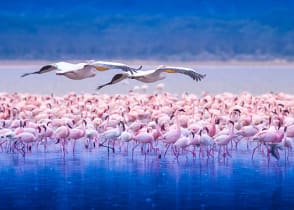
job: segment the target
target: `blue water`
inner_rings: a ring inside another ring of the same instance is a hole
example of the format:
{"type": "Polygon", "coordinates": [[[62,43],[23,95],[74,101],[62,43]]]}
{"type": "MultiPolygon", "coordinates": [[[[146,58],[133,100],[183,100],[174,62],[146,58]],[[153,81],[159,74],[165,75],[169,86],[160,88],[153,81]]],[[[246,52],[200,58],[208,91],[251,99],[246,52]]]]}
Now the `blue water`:
{"type": "Polygon", "coordinates": [[[172,155],[158,160],[155,155],[147,156],[146,162],[143,156],[138,151],[133,160],[130,155],[115,153],[108,156],[106,151],[102,149],[93,152],[80,151],[74,155],[69,152],[65,157],[59,152],[52,151],[47,153],[35,151],[23,158],[20,154],[0,153],[0,209],[131,209],[162,209],[166,208],[173,209],[246,209],[250,208],[267,209],[293,209],[294,201],[294,175],[293,156],[288,164],[282,159],[278,161],[273,160],[268,164],[265,157],[257,154],[255,160],[251,161],[247,152],[233,152],[233,157],[225,161],[200,159],[193,160],[190,156],[187,160],[183,155],[177,162],[172,155]]]}

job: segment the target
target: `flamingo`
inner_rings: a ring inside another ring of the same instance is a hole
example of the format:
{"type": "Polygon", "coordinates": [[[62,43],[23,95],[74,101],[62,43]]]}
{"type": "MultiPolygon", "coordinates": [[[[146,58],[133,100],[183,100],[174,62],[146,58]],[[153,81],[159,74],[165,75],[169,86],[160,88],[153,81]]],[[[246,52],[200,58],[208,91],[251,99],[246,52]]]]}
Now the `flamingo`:
{"type": "Polygon", "coordinates": [[[57,142],[58,144],[61,140],[61,142],[62,149],[64,156],[66,151],[65,149],[65,146],[67,139],[68,138],[70,133],[69,128],[68,126],[64,126],[64,125],[59,127],[55,130],[54,135],[57,140],[56,144],[57,142]]]}
{"type": "Polygon", "coordinates": [[[209,130],[207,127],[204,127],[201,131],[200,129],[199,136],[200,136],[199,139],[200,151],[199,156],[202,151],[202,147],[206,147],[206,149],[207,157],[211,156],[213,157],[213,155],[211,155],[211,153],[209,147],[213,145],[214,144],[214,140],[213,139],[210,135],[209,130]]]}
{"type": "Polygon", "coordinates": [[[162,139],[161,137],[162,142],[166,143],[168,145],[166,150],[164,154],[164,158],[170,146],[172,145],[180,138],[181,134],[181,129],[179,124],[178,115],[179,112],[185,112],[185,110],[181,109],[177,109],[174,114],[176,119],[176,128],[172,130],[170,130],[163,134],[162,139]]]}
{"type": "MultiPolygon", "coordinates": [[[[178,160],[179,154],[179,149],[182,149],[182,151],[187,151],[191,153],[192,153],[192,154],[194,158],[195,154],[194,151],[191,151],[187,150],[187,148],[190,144],[191,143],[191,139],[194,137],[194,133],[192,132],[191,131],[192,137],[191,135],[187,136],[182,136],[173,144],[174,146],[174,153],[176,157],[177,161],[178,160]]],[[[186,157],[187,159],[187,156],[186,157]]]]}
{"type": "MultiPolygon", "coordinates": [[[[140,144],[144,146],[145,147],[148,143],[150,146],[150,150],[154,149],[153,148],[153,144],[152,146],[154,139],[153,134],[151,133],[149,128],[147,128],[147,131],[143,132],[139,132],[137,135],[133,137],[133,141],[134,139],[137,143],[132,149],[132,159],[133,157],[134,151],[136,148],[136,147],[140,145],[140,144]]],[[[144,151],[145,159],[146,161],[146,153],[147,155],[146,147],[144,151]]]]}
{"type": "MultiPolygon", "coordinates": [[[[141,124],[139,129],[135,131],[133,129],[133,132],[129,132],[126,128],[127,127],[123,124],[122,123],[123,127],[122,132],[120,136],[117,138],[119,139],[121,144],[126,143],[127,143],[127,153],[128,151],[128,145],[130,141],[134,140],[134,133],[137,133],[140,128],[142,128],[141,124]]],[[[131,129],[129,126],[128,129],[131,129]]]]}
{"type": "Polygon", "coordinates": [[[90,150],[93,144],[94,148],[96,144],[95,143],[98,139],[99,134],[98,133],[96,129],[92,128],[87,128],[86,131],[85,135],[87,139],[86,148],[90,148],[90,150]]]}
{"type": "Polygon", "coordinates": [[[102,133],[100,137],[102,139],[102,143],[101,140],[99,146],[107,147],[108,148],[108,152],[109,154],[109,149],[113,149],[112,150],[114,153],[114,143],[116,142],[114,142],[121,134],[123,130],[122,126],[124,126],[124,123],[122,121],[118,121],[120,122],[118,123],[116,128],[112,129],[110,129],[102,133]],[[112,141],[113,141],[113,146],[112,148],[109,146],[109,142],[112,141]],[[108,146],[103,145],[105,144],[103,143],[108,142],[108,146]]]}
{"type": "MultiPolygon", "coordinates": [[[[241,136],[243,138],[247,139],[247,149],[249,148],[248,143],[249,139],[256,135],[259,131],[259,130],[256,126],[250,125],[246,126],[243,126],[240,130],[235,133],[237,136],[241,136]]],[[[239,143],[236,143],[236,147],[237,145],[239,143]]]]}
{"type": "Polygon", "coordinates": [[[11,142],[8,140],[11,140],[15,135],[14,131],[11,129],[7,128],[4,128],[0,129],[0,146],[3,151],[2,145],[3,145],[9,141],[9,145],[8,143],[9,147],[11,142]]]}
{"type": "MultiPolygon", "coordinates": [[[[283,148],[285,151],[285,161],[289,161],[289,154],[293,147],[294,141],[294,139],[290,137],[287,137],[286,133],[281,143],[280,142],[277,146],[278,149],[283,148]]],[[[277,155],[278,151],[277,149],[274,154],[277,154],[276,156],[277,158],[278,153],[277,155]]]]}
{"type": "Polygon", "coordinates": [[[156,151],[159,156],[170,149],[179,157],[182,153],[180,151],[194,147],[193,153],[196,146],[200,148],[200,157],[206,150],[208,157],[212,156],[216,145],[220,148],[219,155],[230,155],[227,150],[227,142],[233,142],[228,138],[249,138],[256,144],[250,154],[254,155],[258,148],[266,148],[268,157],[280,158],[281,148],[285,153],[285,161],[289,160],[290,151],[293,144],[294,130],[294,109],[293,96],[281,94],[266,94],[258,96],[252,96],[247,93],[236,95],[229,93],[223,93],[215,95],[204,93],[199,98],[195,95],[186,93],[181,95],[173,94],[167,92],[150,94],[130,92],[125,95],[116,94],[112,95],[102,94],[98,95],[86,93],[82,94],[70,93],[63,96],[30,94],[24,93],[0,93],[0,145],[5,149],[25,154],[32,149],[32,146],[42,143],[46,143],[45,137],[50,138],[57,138],[57,143],[60,142],[61,150],[65,155],[67,142],[69,139],[70,127],[85,130],[86,146],[91,147],[93,141],[94,147],[99,136],[100,145],[113,143],[113,150],[116,145],[120,147],[129,142],[136,142],[132,147],[138,144],[135,150],[141,145],[147,150],[142,150],[143,155],[147,156],[150,150],[156,151]],[[36,140],[32,138],[31,142],[14,139],[17,135],[27,135],[31,137],[35,136],[36,140]],[[147,135],[150,143],[140,143],[141,136],[147,135]],[[187,110],[184,115],[180,115],[179,109],[187,110]],[[229,120],[235,121],[234,128],[229,120]],[[163,150],[160,155],[159,148],[163,150]]]}
{"type": "Polygon", "coordinates": [[[222,147],[223,149],[223,156],[225,159],[227,155],[231,156],[228,150],[228,147],[229,141],[230,143],[235,136],[234,133],[234,123],[233,121],[229,121],[229,126],[228,124],[229,132],[228,134],[223,134],[219,135],[214,138],[214,141],[216,145],[219,145],[219,150],[218,157],[220,157],[220,153],[222,147]]]}
{"type": "Polygon", "coordinates": [[[282,130],[280,129],[275,131],[269,130],[262,131],[258,133],[253,137],[253,141],[257,141],[258,142],[257,146],[253,149],[252,155],[252,159],[253,161],[254,154],[257,148],[261,146],[262,144],[269,145],[270,145],[270,149],[268,149],[267,156],[269,162],[270,157],[269,155],[271,154],[278,159],[277,155],[278,151],[277,149],[278,149],[275,145],[282,142],[283,139],[287,130],[287,127],[286,127],[282,130]]]}
{"type": "MultiPolygon", "coordinates": [[[[38,126],[37,129],[38,130],[37,134],[39,141],[38,139],[37,145],[37,149],[39,144],[40,143],[44,143],[44,151],[46,151],[46,147],[47,139],[45,136],[46,131],[46,127],[44,126],[38,126]]],[[[53,136],[53,131],[52,134],[53,136]]]]}
{"type": "Polygon", "coordinates": [[[75,152],[75,148],[76,142],[77,140],[83,138],[85,136],[86,132],[87,131],[83,128],[79,127],[73,128],[69,125],[67,126],[70,128],[69,131],[68,139],[71,140],[73,140],[73,153],[75,152]]]}
{"type": "Polygon", "coordinates": [[[37,139],[36,136],[31,133],[27,132],[23,132],[21,133],[16,135],[12,138],[15,140],[14,144],[14,148],[20,152],[21,152],[24,157],[25,155],[25,146],[29,152],[30,151],[33,143],[36,142],[37,139]],[[19,145],[21,145],[21,149],[19,149],[19,145]]]}

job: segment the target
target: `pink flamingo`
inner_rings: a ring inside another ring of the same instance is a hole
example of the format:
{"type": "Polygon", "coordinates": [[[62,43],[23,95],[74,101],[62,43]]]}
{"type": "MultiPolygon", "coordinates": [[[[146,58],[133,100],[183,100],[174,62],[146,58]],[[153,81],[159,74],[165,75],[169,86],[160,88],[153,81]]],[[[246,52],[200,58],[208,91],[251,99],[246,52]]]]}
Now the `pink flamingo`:
{"type": "Polygon", "coordinates": [[[219,145],[219,148],[218,157],[220,157],[220,153],[222,147],[223,149],[223,156],[225,159],[227,155],[230,156],[231,156],[228,150],[228,147],[229,141],[230,143],[235,136],[234,133],[234,123],[233,121],[229,121],[229,126],[228,124],[229,129],[229,133],[227,134],[217,135],[219,136],[215,137],[214,141],[216,145],[219,145]]]}
{"type": "Polygon", "coordinates": [[[280,142],[281,146],[285,149],[285,161],[289,161],[289,154],[293,147],[293,138],[289,137],[288,137],[285,135],[281,143],[280,142]]]}
{"type": "Polygon", "coordinates": [[[69,134],[68,139],[73,141],[73,148],[72,150],[74,154],[75,151],[76,142],[79,138],[80,139],[84,137],[86,132],[84,128],[80,128],[80,127],[73,128],[69,125],[67,126],[71,129],[69,129],[69,134]]]}
{"type": "MultiPolygon", "coordinates": [[[[154,139],[153,134],[151,133],[149,128],[148,127],[146,132],[141,132],[135,136],[134,137],[133,139],[137,142],[135,146],[132,149],[132,159],[133,157],[134,151],[136,148],[136,147],[140,145],[140,144],[144,146],[144,147],[149,144],[150,146],[150,150],[154,149],[153,148],[153,144],[152,146],[154,139]]],[[[145,147],[144,151],[145,159],[146,161],[146,156],[147,152],[145,147]]]]}
{"type": "MultiPolygon", "coordinates": [[[[10,143],[12,142],[8,140],[12,140],[10,139],[13,138],[15,134],[16,133],[12,132],[14,131],[8,128],[3,128],[1,129],[0,130],[0,146],[3,151],[2,145],[3,145],[8,142],[8,147],[11,147],[10,143]]],[[[7,149],[10,150],[10,149],[11,148],[7,149]]]]}
{"type": "MultiPolygon", "coordinates": [[[[243,126],[240,130],[235,133],[238,136],[240,136],[246,139],[247,141],[247,150],[249,146],[248,143],[249,139],[256,135],[259,131],[259,130],[256,126],[250,125],[246,126],[243,126]]],[[[238,143],[239,142],[236,142],[236,148],[238,143]]]]}
{"type": "MultiPolygon", "coordinates": [[[[126,143],[127,145],[126,151],[128,152],[128,145],[130,141],[134,140],[134,133],[130,132],[126,130],[125,126],[123,126],[123,130],[121,134],[118,138],[121,144],[122,144],[126,143]]],[[[137,130],[136,132],[138,132],[137,130]]]]}
{"type": "Polygon", "coordinates": [[[90,148],[91,149],[93,145],[94,149],[96,145],[95,143],[98,139],[98,133],[96,129],[92,128],[88,128],[87,130],[86,128],[86,132],[85,136],[87,137],[87,142],[85,146],[86,148],[90,148]]]}
{"type": "MultiPolygon", "coordinates": [[[[253,141],[258,141],[258,142],[257,146],[253,149],[252,158],[253,161],[254,154],[257,148],[261,146],[263,144],[268,145],[277,144],[281,142],[282,142],[283,139],[286,131],[287,131],[287,127],[286,126],[283,130],[279,129],[280,130],[274,131],[268,130],[257,133],[253,138],[253,141]]],[[[267,149],[267,153],[268,161],[270,160],[270,154],[271,154],[276,157],[277,157],[277,150],[275,150],[276,147],[271,146],[271,148],[269,149],[267,149]]]]}
{"type": "Polygon", "coordinates": [[[19,134],[18,134],[13,137],[14,140],[15,138],[14,147],[17,151],[21,152],[24,157],[25,155],[25,146],[26,146],[28,151],[31,151],[32,145],[37,140],[36,136],[31,133],[27,132],[23,132],[19,134]],[[19,148],[19,145],[21,145],[21,148],[19,148]]]}
{"type": "MultiPolygon", "coordinates": [[[[180,148],[182,151],[190,152],[193,156],[194,158],[195,154],[194,151],[191,151],[186,148],[189,147],[191,143],[191,139],[193,139],[194,135],[195,134],[191,132],[192,135],[186,136],[182,136],[173,144],[174,146],[174,153],[176,157],[177,161],[179,156],[180,150],[179,152],[180,148]]],[[[187,155],[186,158],[188,158],[187,155]]]]}
{"type": "MultiPolygon", "coordinates": [[[[174,114],[176,118],[176,128],[172,130],[170,130],[163,134],[163,135],[161,140],[168,145],[166,150],[164,154],[164,158],[170,146],[174,144],[180,137],[181,135],[181,131],[178,119],[178,113],[181,112],[186,112],[182,109],[178,109],[174,114]]],[[[172,115],[171,119],[173,117],[172,115]]]]}
{"type": "Polygon", "coordinates": [[[61,143],[62,149],[64,156],[66,152],[65,147],[67,139],[68,138],[70,133],[69,128],[68,126],[61,126],[59,127],[55,130],[54,135],[57,140],[57,141],[56,143],[62,142],[61,143]]]}
{"type": "Polygon", "coordinates": [[[214,144],[214,140],[213,139],[210,135],[212,134],[210,132],[209,134],[209,129],[206,127],[204,127],[201,131],[200,129],[199,136],[200,136],[199,139],[200,150],[199,155],[200,156],[201,151],[202,153],[202,147],[206,147],[206,151],[207,157],[212,156],[213,158],[213,155],[211,155],[211,148],[208,147],[210,147],[214,144]]]}
{"type": "Polygon", "coordinates": [[[48,138],[52,138],[54,134],[54,132],[52,128],[48,125],[50,123],[47,123],[47,126],[45,125],[42,126],[44,129],[43,137],[45,141],[44,144],[44,150],[46,153],[46,150],[48,138]]]}

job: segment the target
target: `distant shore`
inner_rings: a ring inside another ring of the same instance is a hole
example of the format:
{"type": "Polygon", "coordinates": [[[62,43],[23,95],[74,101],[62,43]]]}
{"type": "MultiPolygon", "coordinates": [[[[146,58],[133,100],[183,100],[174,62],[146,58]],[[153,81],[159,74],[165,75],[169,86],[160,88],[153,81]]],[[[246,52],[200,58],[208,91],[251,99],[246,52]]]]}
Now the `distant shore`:
{"type": "MultiPolygon", "coordinates": [[[[151,60],[129,59],[131,60],[125,59],[98,59],[101,60],[112,60],[112,61],[125,63],[132,64],[137,64],[139,63],[143,65],[150,66],[163,65],[161,64],[170,65],[186,65],[193,66],[198,65],[203,65],[207,66],[212,65],[212,66],[216,65],[241,66],[253,66],[251,65],[258,66],[269,65],[286,66],[290,66],[294,65],[294,61],[279,60],[279,59],[275,60],[261,61],[243,61],[239,60],[217,61],[190,61],[192,60],[187,61],[173,60],[175,61],[169,60],[151,60]]],[[[27,65],[25,66],[36,65],[44,65],[42,64],[57,62],[62,60],[70,62],[82,62],[86,60],[69,60],[65,59],[55,60],[18,60],[20,59],[12,60],[14,59],[10,60],[4,59],[6,60],[0,60],[0,65],[9,66],[17,66],[21,65],[22,66],[27,65]]]]}

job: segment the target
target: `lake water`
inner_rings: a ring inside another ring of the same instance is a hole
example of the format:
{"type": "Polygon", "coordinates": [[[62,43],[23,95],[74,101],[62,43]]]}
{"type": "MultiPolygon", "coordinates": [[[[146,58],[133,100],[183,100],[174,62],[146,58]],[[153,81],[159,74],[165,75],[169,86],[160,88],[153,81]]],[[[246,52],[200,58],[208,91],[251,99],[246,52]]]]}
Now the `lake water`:
{"type": "MultiPolygon", "coordinates": [[[[256,95],[271,92],[285,92],[290,94],[294,94],[294,87],[293,83],[294,73],[294,65],[289,64],[281,65],[258,65],[254,64],[240,65],[230,65],[226,64],[214,65],[208,65],[191,63],[165,63],[169,65],[193,67],[199,72],[207,75],[203,81],[198,83],[195,82],[185,75],[173,74],[166,74],[166,79],[152,84],[148,84],[148,92],[153,92],[157,84],[161,83],[165,83],[165,91],[175,93],[179,93],[187,92],[196,94],[200,94],[205,91],[214,94],[226,92],[231,92],[237,94],[243,91],[247,91],[256,95]]],[[[78,81],[74,81],[61,76],[57,76],[52,72],[41,75],[32,75],[25,78],[20,77],[21,74],[34,71],[39,70],[40,66],[47,64],[47,62],[35,64],[6,64],[0,65],[0,71],[2,75],[0,79],[0,91],[15,92],[22,92],[48,94],[62,95],[69,92],[88,93],[107,93],[111,94],[122,93],[126,93],[135,86],[140,86],[144,84],[134,80],[130,80],[106,87],[98,92],[94,92],[97,86],[110,81],[112,77],[117,71],[113,70],[102,72],[98,72],[96,77],[78,81]]],[[[152,65],[152,62],[148,62],[142,69],[154,68],[159,64],[166,64],[157,62],[152,65]]],[[[130,65],[137,67],[141,62],[130,62],[130,65]]]]}
{"type": "Polygon", "coordinates": [[[224,162],[216,160],[194,159],[181,156],[178,161],[170,155],[160,160],[152,155],[147,157],[146,162],[143,155],[138,152],[133,159],[128,155],[119,153],[107,155],[107,151],[102,148],[98,151],[87,152],[80,151],[74,155],[69,152],[65,157],[59,152],[50,152],[46,153],[35,151],[25,157],[15,154],[0,153],[0,170],[1,174],[0,181],[0,200],[1,204],[0,209],[22,209],[26,206],[30,209],[161,209],[168,208],[172,209],[217,209],[225,207],[227,209],[246,209],[250,208],[267,209],[292,209],[294,202],[294,175],[293,156],[288,164],[282,159],[278,161],[273,160],[268,164],[265,157],[258,156],[251,162],[249,152],[233,152],[233,157],[224,162]]]}
{"type": "MultiPolygon", "coordinates": [[[[285,162],[283,158],[278,161],[274,159],[268,164],[265,157],[259,154],[252,162],[250,158],[250,152],[245,151],[237,153],[233,152],[233,158],[229,158],[226,162],[216,160],[193,160],[190,156],[188,160],[182,155],[178,162],[171,154],[164,158],[160,159],[153,155],[147,157],[146,162],[143,155],[137,153],[133,159],[128,155],[117,153],[108,155],[105,149],[91,152],[80,150],[74,155],[70,152],[65,157],[58,151],[53,150],[46,153],[39,151],[34,151],[23,158],[20,154],[0,153],[0,209],[147,209],[289,209],[293,209],[294,203],[294,158],[292,153],[289,162],[285,162]]],[[[187,78],[170,75],[165,82],[167,91],[179,93],[187,91],[198,94],[204,91],[219,93],[226,91],[236,93],[247,91],[257,94],[265,93],[270,91],[294,94],[293,80],[294,76],[293,66],[208,66],[198,66],[199,72],[208,74],[203,82],[195,84],[187,78]]],[[[21,66],[2,65],[0,68],[2,75],[0,79],[0,92],[23,92],[61,95],[70,91],[85,92],[94,92],[95,86],[111,78],[111,73],[101,74],[101,78],[96,77],[88,80],[78,81],[71,81],[66,78],[56,76],[52,73],[24,78],[19,77],[22,73],[36,70],[39,65],[21,66]]],[[[126,93],[132,86],[140,84],[131,80],[129,84],[120,84],[101,91],[105,93],[126,93]]],[[[154,85],[150,85],[150,91],[153,91],[154,85]]]]}

